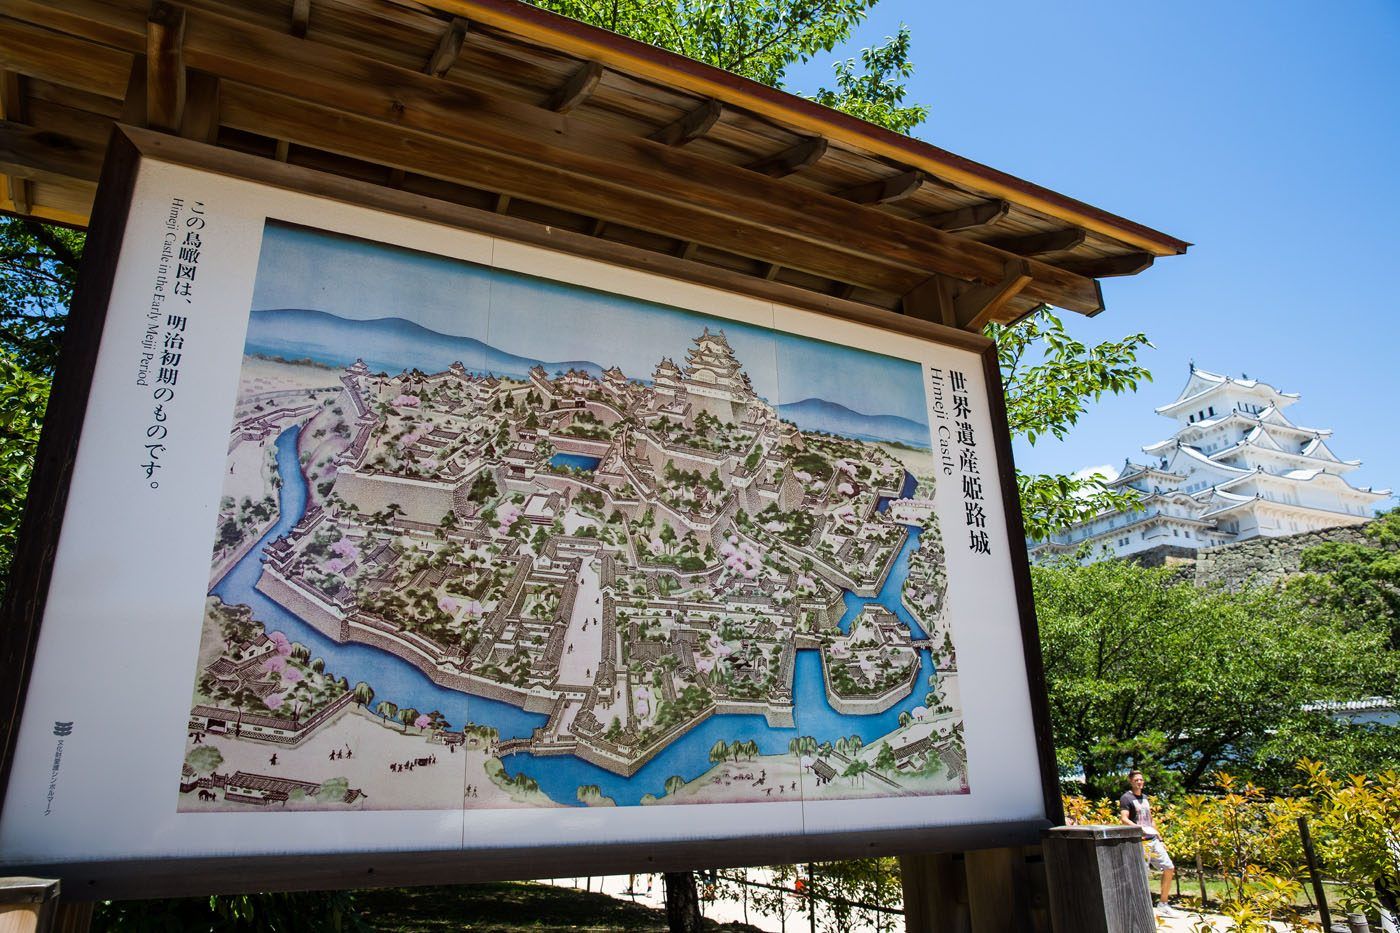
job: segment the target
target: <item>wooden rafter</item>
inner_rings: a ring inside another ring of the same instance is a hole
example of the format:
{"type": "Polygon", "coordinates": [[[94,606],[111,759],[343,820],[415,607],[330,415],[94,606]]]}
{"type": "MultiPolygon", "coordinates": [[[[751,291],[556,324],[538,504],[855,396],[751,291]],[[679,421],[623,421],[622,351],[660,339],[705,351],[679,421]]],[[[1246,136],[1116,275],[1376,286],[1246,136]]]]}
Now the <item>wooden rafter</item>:
{"type": "Polygon", "coordinates": [[[152,8],[147,24],[146,75],[146,124],[152,128],[174,132],[179,130],[183,117],[187,92],[183,47],[186,24],[185,8],[159,0],[152,8]]]}
{"type": "Polygon", "coordinates": [[[604,69],[600,63],[590,61],[586,62],[575,71],[566,82],[550,95],[545,104],[546,109],[559,113],[568,113],[582,104],[591,96],[602,78],[604,69]]]}
{"type": "Polygon", "coordinates": [[[1010,207],[1008,201],[993,199],[987,201],[923,217],[918,220],[928,226],[948,232],[955,232],[996,223],[1006,215],[1010,207]]]}
{"type": "Polygon", "coordinates": [[[651,134],[650,139],[668,146],[682,146],[702,136],[710,130],[721,116],[723,108],[721,103],[713,99],[707,99],[702,104],[673,122],[651,134]]]}
{"type": "Polygon", "coordinates": [[[441,37],[437,46],[424,69],[426,74],[439,78],[444,77],[456,63],[460,56],[469,27],[468,20],[458,17],[452,19],[441,37]]]}
{"type": "Polygon", "coordinates": [[[925,174],[916,170],[911,170],[851,187],[838,193],[838,197],[859,204],[872,205],[890,203],[910,196],[916,193],[928,180],[925,174]]]}
{"type": "Polygon", "coordinates": [[[1153,264],[1154,257],[1146,253],[1136,252],[1089,260],[1058,263],[1059,267],[1074,274],[1090,278],[1097,278],[1132,275],[1142,272],[1153,264]]]}
{"type": "MultiPolygon", "coordinates": [[[[585,121],[571,122],[539,105],[531,106],[466,80],[444,83],[416,71],[342,47],[291,38],[287,33],[203,5],[187,8],[184,64],[220,80],[220,119],[224,126],[319,151],[470,187],[509,194],[543,205],[658,234],[715,245],[743,243],[739,254],[763,264],[851,283],[864,291],[902,294],[935,271],[986,285],[998,282],[1009,258],[1005,253],[893,214],[871,211],[853,225],[849,203],[810,187],[778,184],[762,174],[672,145],[663,145],[585,121]]],[[[21,19],[45,24],[29,30],[48,40],[57,37],[84,56],[81,83],[122,88],[134,57],[145,51],[144,17],[125,6],[86,0],[0,0],[0,34],[21,19]]],[[[1033,280],[1021,300],[1041,300],[1075,310],[1096,311],[1100,297],[1094,283],[1048,264],[1032,263],[1033,280]]],[[[62,83],[66,82],[51,54],[33,56],[62,83]]]]}
{"type": "Polygon", "coordinates": [[[1087,232],[1079,228],[1066,229],[1026,235],[991,238],[984,242],[997,248],[1022,256],[1037,256],[1072,249],[1084,243],[1087,232]]]}
{"type": "Polygon", "coordinates": [[[775,178],[781,178],[795,173],[816,163],[827,151],[829,144],[825,137],[810,137],[778,153],[758,160],[749,164],[747,168],[752,171],[775,178]]]}

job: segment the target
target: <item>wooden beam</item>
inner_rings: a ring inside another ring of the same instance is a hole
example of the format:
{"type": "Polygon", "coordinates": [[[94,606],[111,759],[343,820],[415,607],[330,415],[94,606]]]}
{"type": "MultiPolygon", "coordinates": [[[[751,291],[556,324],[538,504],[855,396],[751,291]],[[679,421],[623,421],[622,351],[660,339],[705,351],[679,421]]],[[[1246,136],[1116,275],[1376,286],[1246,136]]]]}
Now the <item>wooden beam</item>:
{"type": "Polygon", "coordinates": [[[603,75],[603,68],[598,62],[588,61],[578,68],[565,83],[553,92],[544,104],[545,108],[557,113],[568,113],[582,104],[592,95],[603,75]]]}
{"type": "Polygon", "coordinates": [[[62,134],[38,129],[9,121],[0,121],[0,173],[36,182],[68,185],[75,180],[90,183],[96,182],[100,174],[103,147],[62,134]]]}
{"type": "MultiPolygon", "coordinates": [[[[22,75],[6,70],[0,72],[0,119],[16,123],[24,123],[24,101],[22,75]]],[[[32,207],[30,185],[27,179],[14,175],[5,175],[4,179],[9,200],[15,212],[22,215],[28,215],[32,207]]]]}
{"type": "Polygon", "coordinates": [[[1001,281],[994,285],[975,286],[966,290],[954,299],[954,307],[957,324],[961,329],[979,331],[989,322],[1033,280],[1025,259],[1009,262],[1006,273],[1001,281]]]}
{"type": "Polygon", "coordinates": [[[511,200],[511,196],[503,193],[497,195],[494,207],[494,212],[503,215],[508,213],[511,200]]]}
{"type": "MultiPolygon", "coordinates": [[[[1003,252],[890,214],[870,211],[853,225],[849,202],[799,186],[777,184],[752,171],[638,137],[611,135],[592,125],[462,84],[441,82],[415,71],[198,8],[189,8],[184,49],[185,65],[222,77],[221,119],[226,126],[490,190],[503,191],[582,214],[732,250],[739,237],[749,257],[899,295],[936,272],[985,284],[999,282],[1009,257],[1003,252]],[[234,86],[241,97],[241,127],[229,121],[234,86]]],[[[144,17],[126,8],[90,0],[0,0],[0,14],[49,23],[92,39],[76,46],[102,54],[101,41],[144,50],[144,17]]],[[[1102,307],[1096,283],[1047,264],[1031,261],[1034,280],[1024,296],[1088,314],[1102,307]]]]}
{"type": "Polygon", "coordinates": [[[762,275],[763,279],[770,281],[774,281],[782,268],[779,264],[773,263],[768,263],[762,275]]]}
{"type": "Polygon", "coordinates": [[[694,260],[700,245],[692,241],[682,243],[676,254],[678,258],[685,260],[694,260]]]}
{"type": "Polygon", "coordinates": [[[696,108],[670,124],[652,133],[648,138],[668,146],[682,146],[702,136],[709,131],[721,116],[723,108],[719,100],[707,99],[696,108]]]}
{"type": "Polygon", "coordinates": [[[964,207],[918,218],[919,222],[931,227],[948,232],[959,231],[995,223],[1004,217],[1009,210],[1010,204],[1005,200],[993,199],[964,207]]]}
{"type": "Polygon", "coordinates": [[[1034,234],[991,238],[982,242],[995,247],[1022,256],[1037,256],[1072,249],[1082,244],[1086,238],[1086,231],[1079,228],[1068,228],[1034,234]]]}
{"type": "Polygon", "coordinates": [[[186,99],[186,78],[183,54],[183,44],[186,25],[185,8],[161,0],[156,1],[147,20],[147,44],[146,55],[147,81],[146,93],[147,101],[146,124],[151,128],[177,133],[182,123],[186,99]]]}
{"type": "Polygon", "coordinates": [[[289,162],[290,144],[286,139],[278,139],[275,143],[274,157],[276,161],[285,163],[289,162]]]}
{"type": "Polygon", "coordinates": [[[461,53],[469,27],[469,21],[459,17],[454,17],[443,34],[425,69],[426,74],[439,78],[444,77],[456,63],[461,53]]]}
{"type": "MultiPolygon", "coordinates": [[[[89,36],[94,41],[85,41],[44,28],[0,16],[0,68],[55,84],[71,87],[117,100],[124,99],[133,58],[131,52],[103,46],[100,38],[89,36]]],[[[135,33],[124,33],[124,40],[145,52],[145,26],[142,20],[131,23],[135,33]]],[[[100,24],[90,31],[102,36],[110,33],[100,24]]]]}
{"type": "Polygon", "coordinates": [[[311,7],[311,0],[293,0],[290,27],[292,35],[298,38],[305,38],[308,32],[311,7]]]}
{"type": "Polygon", "coordinates": [[[1096,259],[1056,264],[1060,269],[1088,278],[1096,278],[1131,275],[1138,274],[1153,265],[1154,258],[1151,254],[1134,252],[1096,259]]]}
{"type": "Polygon", "coordinates": [[[903,172],[883,179],[878,179],[849,188],[837,193],[838,197],[858,204],[871,205],[890,203],[907,197],[917,192],[927,180],[927,175],[916,170],[903,172]]]}
{"type": "Polygon", "coordinates": [[[826,152],[830,143],[823,137],[810,137],[776,154],[758,160],[746,166],[749,170],[775,178],[785,177],[815,164],[826,152]]]}

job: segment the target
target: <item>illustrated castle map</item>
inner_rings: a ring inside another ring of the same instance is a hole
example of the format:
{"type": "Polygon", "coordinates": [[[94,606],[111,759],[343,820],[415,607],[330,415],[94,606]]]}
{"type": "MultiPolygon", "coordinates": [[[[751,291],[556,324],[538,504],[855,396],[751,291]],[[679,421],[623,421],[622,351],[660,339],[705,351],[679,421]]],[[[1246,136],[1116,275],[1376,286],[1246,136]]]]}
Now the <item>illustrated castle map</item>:
{"type": "MultiPolygon", "coordinates": [[[[746,359],[732,336],[758,347],[755,328],[658,305],[621,309],[609,340],[578,338],[578,357],[565,367],[534,358],[530,347],[456,338],[401,313],[355,314],[353,295],[344,306],[257,308],[250,324],[218,518],[178,807],[186,811],[505,808],[815,800],[967,792],[955,642],[944,604],[946,581],[926,421],[861,413],[831,397],[785,402],[755,381],[798,383],[783,366],[825,366],[823,354],[862,352],[796,337],[782,356],[746,359]]],[[[559,329],[571,326],[544,294],[512,310],[559,329]]],[[[918,366],[893,360],[890,378],[920,391],[918,366]]],[[[336,238],[268,231],[334,255],[336,238]]],[[[840,386],[839,374],[817,374],[811,384],[840,386]]]]}

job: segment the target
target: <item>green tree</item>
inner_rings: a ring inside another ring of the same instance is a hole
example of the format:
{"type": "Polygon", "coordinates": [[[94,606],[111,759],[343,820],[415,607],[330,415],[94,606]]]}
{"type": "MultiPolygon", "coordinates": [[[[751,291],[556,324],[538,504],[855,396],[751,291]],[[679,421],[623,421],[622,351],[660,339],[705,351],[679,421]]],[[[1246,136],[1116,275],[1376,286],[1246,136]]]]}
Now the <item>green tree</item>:
{"type": "Polygon", "coordinates": [[[1067,774],[1082,773],[1088,797],[1117,791],[1118,777],[1132,766],[1146,771],[1155,787],[1195,789],[1206,784],[1211,773],[1224,769],[1275,787],[1289,787],[1297,745],[1322,746],[1339,726],[1311,704],[1371,695],[1393,686],[1397,663],[1378,630],[1349,627],[1328,610],[1278,590],[1250,590],[1238,593],[1204,590],[1173,577],[1171,568],[1148,569],[1116,560],[1087,565],[1062,565],[1032,568],[1054,735],[1061,769],[1067,774]]]}
{"type": "Polygon", "coordinates": [[[664,785],[665,791],[668,796],[673,795],[679,791],[686,783],[685,779],[679,775],[672,775],[666,779],[664,785]]]}
{"type": "Polygon", "coordinates": [[[209,745],[201,745],[192,749],[186,756],[186,763],[196,772],[202,774],[213,773],[223,762],[223,756],[217,747],[209,745]]]}
{"type": "MultiPolygon", "coordinates": [[[[1137,362],[1137,352],[1151,345],[1144,333],[1131,334],[1119,340],[1104,341],[1091,347],[1069,335],[1061,319],[1044,306],[1014,326],[989,324],[985,333],[996,341],[1006,401],[1008,424],[1012,438],[1021,437],[1032,445],[1046,437],[1063,440],[1085,412],[1089,403],[1107,394],[1132,393],[1151,373],[1137,362]]],[[[1043,539],[1056,529],[1084,519],[1102,510],[1128,508],[1137,500],[1134,492],[1108,489],[1099,478],[1057,474],[1018,474],[1017,479],[1026,531],[1032,538],[1043,539]]]]}
{"type": "Polygon", "coordinates": [[[355,702],[361,706],[367,706],[372,703],[375,694],[373,688],[366,682],[361,681],[356,683],[353,693],[355,702]]]}
{"type": "Polygon", "coordinates": [[[1329,542],[1304,550],[1300,566],[1307,573],[1289,583],[1301,597],[1329,606],[1342,617],[1358,625],[1380,624],[1388,630],[1389,648],[1400,651],[1400,509],[1380,515],[1362,531],[1369,543],[1347,542],[1329,542]]]}
{"type": "Polygon", "coordinates": [[[19,530],[50,385],[48,376],[23,366],[20,353],[10,346],[0,346],[0,597],[7,580],[15,540],[19,530]]]}
{"type": "Polygon", "coordinates": [[[709,754],[709,759],[713,762],[718,763],[724,761],[730,753],[729,745],[723,740],[719,740],[711,748],[709,754]]]}
{"type": "Polygon", "coordinates": [[[0,217],[0,347],[12,354],[14,363],[31,373],[52,376],[56,363],[63,329],[79,267],[85,239],[83,232],[10,217],[0,217]]]}

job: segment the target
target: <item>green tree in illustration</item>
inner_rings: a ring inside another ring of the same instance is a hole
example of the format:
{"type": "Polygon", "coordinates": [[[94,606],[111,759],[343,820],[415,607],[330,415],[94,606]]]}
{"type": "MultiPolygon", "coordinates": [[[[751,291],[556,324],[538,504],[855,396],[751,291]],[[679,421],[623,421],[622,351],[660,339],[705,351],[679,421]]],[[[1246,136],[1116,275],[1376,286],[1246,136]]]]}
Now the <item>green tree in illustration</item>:
{"type": "Polygon", "coordinates": [[[398,706],[392,702],[387,700],[383,700],[376,705],[375,712],[382,718],[388,720],[393,720],[397,718],[398,712],[398,706]]]}
{"type": "Polygon", "coordinates": [[[874,767],[879,770],[887,772],[895,770],[896,765],[895,757],[891,747],[888,742],[882,742],[874,761],[874,767]]]}
{"type": "Polygon", "coordinates": [[[730,755],[730,748],[724,740],[718,740],[712,747],[709,752],[709,760],[716,763],[723,762],[730,755]]]}
{"type": "Polygon", "coordinates": [[[372,687],[366,682],[361,681],[356,683],[353,691],[354,701],[361,706],[367,706],[373,702],[375,693],[372,687]]]}
{"type": "Polygon", "coordinates": [[[668,796],[673,795],[679,791],[686,783],[685,779],[678,775],[673,775],[666,779],[664,785],[665,791],[668,796]]]}

